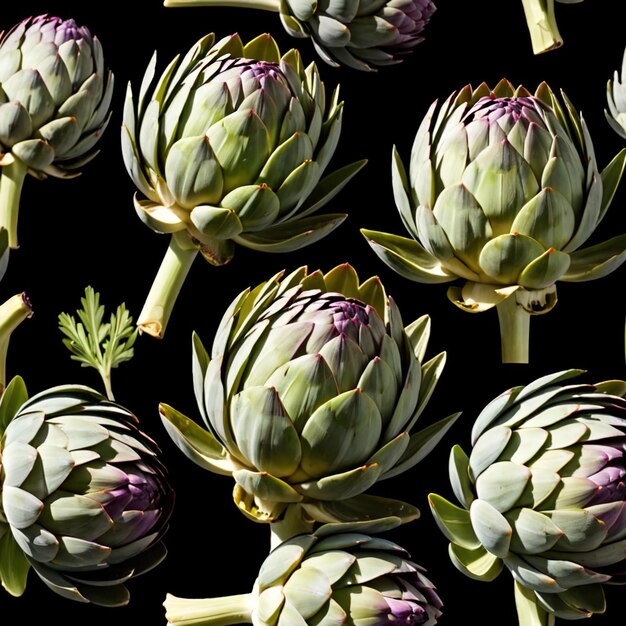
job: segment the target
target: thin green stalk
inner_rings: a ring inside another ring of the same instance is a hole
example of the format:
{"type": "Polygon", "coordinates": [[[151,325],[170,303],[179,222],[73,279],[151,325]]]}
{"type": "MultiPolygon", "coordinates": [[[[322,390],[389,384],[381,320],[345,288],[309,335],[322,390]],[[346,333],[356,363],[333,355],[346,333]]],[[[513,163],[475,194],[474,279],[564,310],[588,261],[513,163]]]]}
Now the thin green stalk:
{"type": "Polygon", "coordinates": [[[530,314],[521,306],[517,303],[515,293],[501,301],[496,307],[499,316],[502,356],[502,363],[528,363],[529,359],[529,348],[530,314]]]}
{"type": "Polygon", "coordinates": [[[179,598],[167,593],[164,604],[168,624],[175,626],[227,626],[244,623],[252,623],[251,594],[242,594],[218,598],[192,599],[179,598]]]}
{"type": "Polygon", "coordinates": [[[223,6],[258,9],[275,12],[280,12],[280,0],[164,0],[164,7],[185,7],[208,6],[223,6]]]}
{"type": "Polygon", "coordinates": [[[559,47],[564,43],[559,32],[556,21],[554,7],[554,0],[522,0],[532,44],[534,54],[540,54],[559,47]]]}
{"type": "Polygon", "coordinates": [[[24,293],[21,293],[9,298],[4,304],[0,305],[0,396],[4,390],[6,385],[6,360],[9,342],[12,333],[20,323],[32,315],[32,308],[30,302],[24,293]]]}
{"type": "Polygon", "coordinates": [[[166,253],[159,269],[138,319],[137,324],[140,330],[158,338],[162,338],[178,295],[197,254],[198,249],[185,232],[173,234],[166,253]]]}
{"type": "Polygon", "coordinates": [[[313,529],[313,521],[306,518],[304,511],[298,504],[287,505],[283,519],[270,524],[271,541],[270,546],[272,550],[285,541],[299,534],[311,533],[313,529]]]}
{"type": "Polygon", "coordinates": [[[27,173],[27,167],[20,159],[15,159],[9,164],[5,165],[0,168],[0,226],[7,229],[9,237],[9,246],[12,248],[18,248],[17,228],[20,199],[24,180],[27,173]]]}
{"type": "Polygon", "coordinates": [[[555,616],[547,611],[542,607],[538,605],[534,592],[524,587],[515,581],[514,584],[515,602],[518,616],[519,626],[555,626],[555,616]]]}

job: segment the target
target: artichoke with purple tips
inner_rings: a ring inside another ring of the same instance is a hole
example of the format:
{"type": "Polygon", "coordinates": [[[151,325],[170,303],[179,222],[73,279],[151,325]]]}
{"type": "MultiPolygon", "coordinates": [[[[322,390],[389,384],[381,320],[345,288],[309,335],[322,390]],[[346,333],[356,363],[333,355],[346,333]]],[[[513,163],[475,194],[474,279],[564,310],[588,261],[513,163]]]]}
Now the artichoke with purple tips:
{"type": "Polygon", "coordinates": [[[113,87],[113,75],[105,70],[101,43],[86,27],[77,25],[75,21],[42,15],[24,20],[0,36],[0,225],[8,230],[10,247],[17,248],[17,221],[21,190],[27,173],[41,179],[50,176],[65,178],[77,176],[79,169],[97,155],[96,145],[108,123],[113,87]]]}
{"type": "Polygon", "coordinates": [[[626,150],[622,150],[600,174],[586,123],[564,95],[562,103],[544,82],[534,94],[503,79],[493,90],[484,84],[475,89],[468,85],[441,103],[433,103],[415,137],[407,172],[396,150],[393,154],[393,190],[400,215],[412,239],[382,232],[361,230],[373,249],[384,262],[407,279],[423,283],[446,283],[461,279],[463,284],[448,288],[448,298],[461,309],[475,314],[495,307],[499,317],[502,342],[502,357],[505,362],[528,362],[529,316],[547,312],[556,305],[556,281],[582,282],[601,278],[615,270],[626,260],[626,233],[595,245],[583,247],[605,215],[622,176],[626,159],[626,150]]]}
{"type": "Polygon", "coordinates": [[[223,317],[210,356],[194,335],[193,377],[195,394],[206,430],[167,405],[160,406],[163,422],[173,440],[188,457],[209,471],[232,476],[236,483],[232,497],[241,512],[256,522],[270,522],[273,540],[312,530],[313,522],[350,521],[397,515],[410,519],[417,515],[416,509],[402,502],[365,494],[375,483],[406,471],[427,455],[459,416],[453,415],[416,432],[412,432],[438,381],[445,362],[444,352],[422,364],[429,335],[429,320],[426,315],[405,328],[398,309],[375,276],[360,284],[354,268],[345,264],[325,274],[299,269],[285,277],[281,274],[237,296],[223,317]]]}
{"type": "Polygon", "coordinates": [[[236,244],[264,252],[288,252],[315,243],[344,221],[346,214],[312,215],[341,190],[366,162],[362,161],[342,168],[322,178],[340,138],[343,110],[337,88],[327,102],[325,88],[314,63],[305,68],[298,52],[292,49],[282,57],[275,41],[268,35],[261,35],[245,45],[236,34],[216,42],[212,34],[201,39],[183,58],[177,56],[158,79],[155,75],[156,57],[152,59],[136,98],[129,88],[122,132],[122,148],[127,171],[145,198],[135,197],[135,208],[140,218],[153,231],[171,235],[170,246],[137,321],[140,330],[162,338],[178,293],[198,252],[210,263],[217,266],[230,262],[236,244]]]}
{"type": "Polygon", "coordinates": [[[339,624],[350,624],[356,626],[384,626],[396,624],[407,626],[434,626],[442,613],[442,602],[433,583],[426,577],[424,568],[411,561],[407,551],[391,541],[371,535],[392,528],[401,522],[396,518],[389,518],[374,522],[326,525],[311,534],[300,535],[282,543],[271,552],[262,565],[251,593],[220,598],[186,599],[168,595],[165,602],[166,616],[169,626],[226,626],[230,624],[251,623],[257,626],[275,626],[279,624],[307,626],[339,624]]]}
{"type": "Polygon", "coordinates": [[[281,22],[288,33],[297,38],[310,38],[317,52],[324,61],[333,66],[344,65],[358,70],[367,71],[399,63],[424,39],[423,32],[436,9],[433,0],[221,0],[165,0],[164,5],[169,7],[192,6],[233,6],[267,10],[280,13],[281,22]]]}
{"type": "Polygon", "coordinates": [[[24,382],[18,376],[7,386],[0,401],[0,580],[7,591],[17,597],[24,592],[30,567],[55,592],[70,599],[106,606],[125,605],[130,598],[125,581],[156,566],[166,556],[162,540],[172,508],[174,495],[158,457],[157,445],[137,427],[137,418],[121,406],[108,401],[97,392],[82,386],[62,386],[49,389],[28,399],[24,382]]]}
{"type": "Polygon", "coordinates": [[[450,459],[450,480],[460,507],[435,494],[429,495],[432,511],[441,529],[450,542],[449,556],[457,568],[471,578],[491,582],[506,565],[515,580],[515,596],[521,626],[553,625],[555,617],[577,619],[605,611],[603,584],[626,584],[626,381],[609,381],[594,385],[569,383],[570,379],[580,374],[580,370],[570,370],[545,376],[525,386],[510,389],[492,401],[477,418],[472,431],[472,450],[469,458],[458,445],[453,448],[450,459]]]}

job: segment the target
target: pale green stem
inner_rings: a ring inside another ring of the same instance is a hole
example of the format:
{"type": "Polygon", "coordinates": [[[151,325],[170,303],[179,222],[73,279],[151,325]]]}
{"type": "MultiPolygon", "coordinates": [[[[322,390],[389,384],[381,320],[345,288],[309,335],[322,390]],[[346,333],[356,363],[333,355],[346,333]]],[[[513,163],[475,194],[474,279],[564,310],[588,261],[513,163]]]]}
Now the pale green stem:
{"type": "Polygon", "coordinates": [[[223,6],[258,9],[275,12],[280,12],[280,0],[164,0],[164,7],[186,7],[209,6],[223,6]]]}
{"type": "Polygon", "coordinates": [[[314,522],[306,518],[304,511],[300,505],[296,504],[292,504],[287,506],[282,519],[271,523],[270,525],[271,541],[270,546],[272,550],[285,541],[299,534],[312,533],[314,522]]]}
{"type": "Polygon", "coordinates": [[[5,165],[0,168],[0,227],[4,227],[8,231],[9,241],[10,248],[18,248],[17,228],[20,199],[24,180],[27,173],[27,167],[20,159],[14,159],[12,163],[5,165]]]}
{"type": "Polygon", "coordinates": [[[28,299],[24,293],[9,298],[4,304],[0,305],[0,396],[6,387],[6,360],[9,342],[12,333],[20,323],[32,315],[32,308],[28,299]]]}
{"type": "Polygon", "coordinates": [[[517,303],[515,293],[499,303],[496,308],[498,313],[500,328],[502,355],[502,363],[528,363],[529,357],[529,346],[530,314],[521,306],[517,303]]]}
{"type": "Polygon", "coordinates": [[[191,241],[186,233],[175,233],[171,238],[169,246],[159,269],[138,319],[137,324],[141,332],[145,332],[157,338],[162,338],[165,332],[166,326],[181,288],[198,252],[198,248],[191,241]]]}
{"type": "Polygon", "coordinates": [[[108,375],[101,372],[101,378],[103,382],[105,389],[106,395],[109,400],[113,402],[115,401],[115,398],[112,389],[111,376],[109,371],[108,375]]]}
{"type": "Polygon", "coordinates": [[[559,47],[563,44],[556,22],[554,7],[554,0],[522,0],[534,54],[540,54],[559,47]]]}
{"type": "Polygon", "coordinates": [[[515,581],[514,584],[516,609],[518,616],[519,626],[555,626],[555,616],[538,605],[534,592],[524,587],[515,581]]]}
{"type": "Polygon", "coordinates": [[[175,626],[226,626],[244,623],[252,623],[252,599],[251,594],[242,594],[218,598],[192,599],[179,598],[167,593],[164,605],[168,624],[175,626]]]}

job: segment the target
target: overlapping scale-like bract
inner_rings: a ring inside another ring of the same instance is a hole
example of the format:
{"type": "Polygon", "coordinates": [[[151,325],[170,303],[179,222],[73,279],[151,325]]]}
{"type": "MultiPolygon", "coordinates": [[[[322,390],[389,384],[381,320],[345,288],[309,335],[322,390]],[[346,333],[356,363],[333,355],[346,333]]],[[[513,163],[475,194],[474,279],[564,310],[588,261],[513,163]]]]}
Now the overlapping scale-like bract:
{"type": "Polygon", "coordinates": [[[451,416],[415,434],[411,432],[433,390],[444,364],[444,353],[421,365],[429,333],[429,321],[425,316],[404,329],[398,308],[375,277],[360,284],[353,268],[343,264],[325,275],[318,271],[309,274],[304,267],[285,277],[277,276],[236,298],[222,319],[210,356],[194,336],[194,389],[207,432],[165,405],[161,407],[164,423],[175,442],[190,458],[208,469],[235,477],[234,499],[240,510],[254,520],[270,522],[281,519],[290,505],[301,507],[309,519],[321,521],[352,519],[361,506],[372,515],[382,515],[377,506],[386,500],[361,495],[375,483],[410,468],[429,452],[457,416],[451,416]]]}
{"type": "Polygon", "coordinates": [[[592,385],[568,383],[580,370],[570,370],[543,377],[524,387],[513,388],[492,401],[477,418],[472,433],[472,450],[469,458],[458,445],[453,448],[450,460],[450,479],[461,508],[434,494],[430,495],[431,507],[441,529],[451,542],[450,555],[454,564],[469,577],[492,581],[506,565],[516,581],[517,593],[532,601],[544,611],[567,619],[577,619],[604,610],[603,583],[621,583],[626,582],[626,407],[626,382],[613,381],[592,385]]]}
{"type": "MultiPolygon", "coordinates": [[[[5,587],[13,594],[21,595],[29,565],[50,588],[61,595],[78,601],[113,606],[128,603],[125,581],[157,565],[166,554],[161,539],[173,506],[173,494],[160,461],[156,444],[138,428],[136,417],[119,405],[109,402],[97,392],[83,386],[61,386],[44,391],[23,402],[4,430],[0,444],[2,469],[0,531],[0,569],[5,587]],[[21,585],[17,581],[17,570],[24,570],[21,585]]],[[[24,385],[17,378],[6,390],[2,405],[13,401],[24,385]]],[[[2,419],[6,419],[6,409],[2,406],[2,419]]]]}

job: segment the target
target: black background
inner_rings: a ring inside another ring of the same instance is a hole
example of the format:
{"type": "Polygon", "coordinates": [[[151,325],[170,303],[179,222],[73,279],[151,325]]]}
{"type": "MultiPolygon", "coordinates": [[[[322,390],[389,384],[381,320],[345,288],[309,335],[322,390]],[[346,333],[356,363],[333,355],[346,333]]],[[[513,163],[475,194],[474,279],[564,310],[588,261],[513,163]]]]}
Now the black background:
{"type": "MultiPolygon", "coordinates": [[[[506,571],[491,585],[467,579],[449,563],[446,541],[434,526],[425,497],[432,490],[453,499],[447,478],[447,458],[452,443],[459,442],[467,449],[470,426],[480,409],[499,392],[551,372],[572,367],[588,369],[587,381],[624,377],[624,268],[597,282],[559,285],[559,304],[550,314],[531,320],[531,365],[501,365],[496,312],[468,315],[447,302],[446,286],[422,285],[401,279],[379,261],[357,230],[364,227],[405,235],[393,201],[390,178],[390,155],[393,142],[407,161],[412,139],[429,104],[468,83],[496,83],[502,76],[533,89],[544,79],[556,90],[562,87],[586,118],[602,168],[625,143],[610,130],[604,118],[606,80],[621,63],[626,37],[622,1],[592,1],[570,6],[557,4],[558,21],[566,45],[540,58],[532,55],[521,2],[438,0],[438,9],[425,33],[427,38],[403,64],[369,74],[318,64],[329,91],[339,81],[345,105],[343,138],[331,164],[337,167],[365,157],[370,163],[325,210],[349,212],[349,220],[324,240],[296,253],[270,256],[239,248],[231,265],[216,269],[198,258],[183,288],[164,339],[139,338],[134,359],[114,372],[113,385],[117,400],[138,414],[146,431],[159,441],[178,498],[166,541],[170,555],[159,568],[131,582],[131,604],[123,609],[105,609],[56,598],[31,571],[28,590],[19,600],[0,593],[0,611],[26,621],[62,618],[66,624],[165,623],[161,604],[167,592],[190,598],[249,592],[269,545],[268,529],[245,520],[231,503],[232,480],[203,471],[182,456],[165,435],[157,411],[159,400],[198,418],[192,391],[190,336],[195,329],[209,346],[222,313],[239,291],[269,278],[277,271],[305,265],[327,271],[346,260],[355,266],[362,280],[377,273],[400,307],[406,324],[427,312],[433,320],[429,357],[445,349],[449,359],[438,388],[420,422],[424,425],[460,409],[465,414],[435,452],[408,473],[377,486],[374,491],[406,500],[421,508],[423,518],[389,534],[427,568],[446,605],[442,625],[476,620],[486,626],[515,623],[512,584],[506,571]]],[[[116,74],[112,122],[101,143],[102,152],[77,180],[26,180],[19,222],[20,249],[12,254],[9,270],[1,286],[3,300],[22,290],[31,298],[35,314],[14,333],[8,359],[8,375],[22,374],[31,394],[60,383],[83,383],[101,389],[97,374],[70,361],[57,327],[58,312],[75,310],[86,285],[94,286],[109,309],[124,300],[136,319],[167,245],[167,237],[150,232],[136,217],[132,204],[133,185],[123,167],[119,146],[122,104],[128,80],[137,87],[154,49],[159,50],[159,68],[211,30],[219,37],[238,31],[244,40],[269,31],[284,50],[298,45],[306,62],[316,60],[310,42],[294,40],[284,34],[277,14],[232,8],[164,9],[158,0],[122,3],[53,1],[2,3],[1,27],[8,28],[25,17],[47,12],[85,24],[102,40],[107,64],[116,74]]],[[[626,187],[623,182],[608,214],[589,243],[599,242],[625,230],[626,187]]],[[[608,589],[608,615],[592,618],[597,625],[623,623],[623,588],[608,589]]]]}

